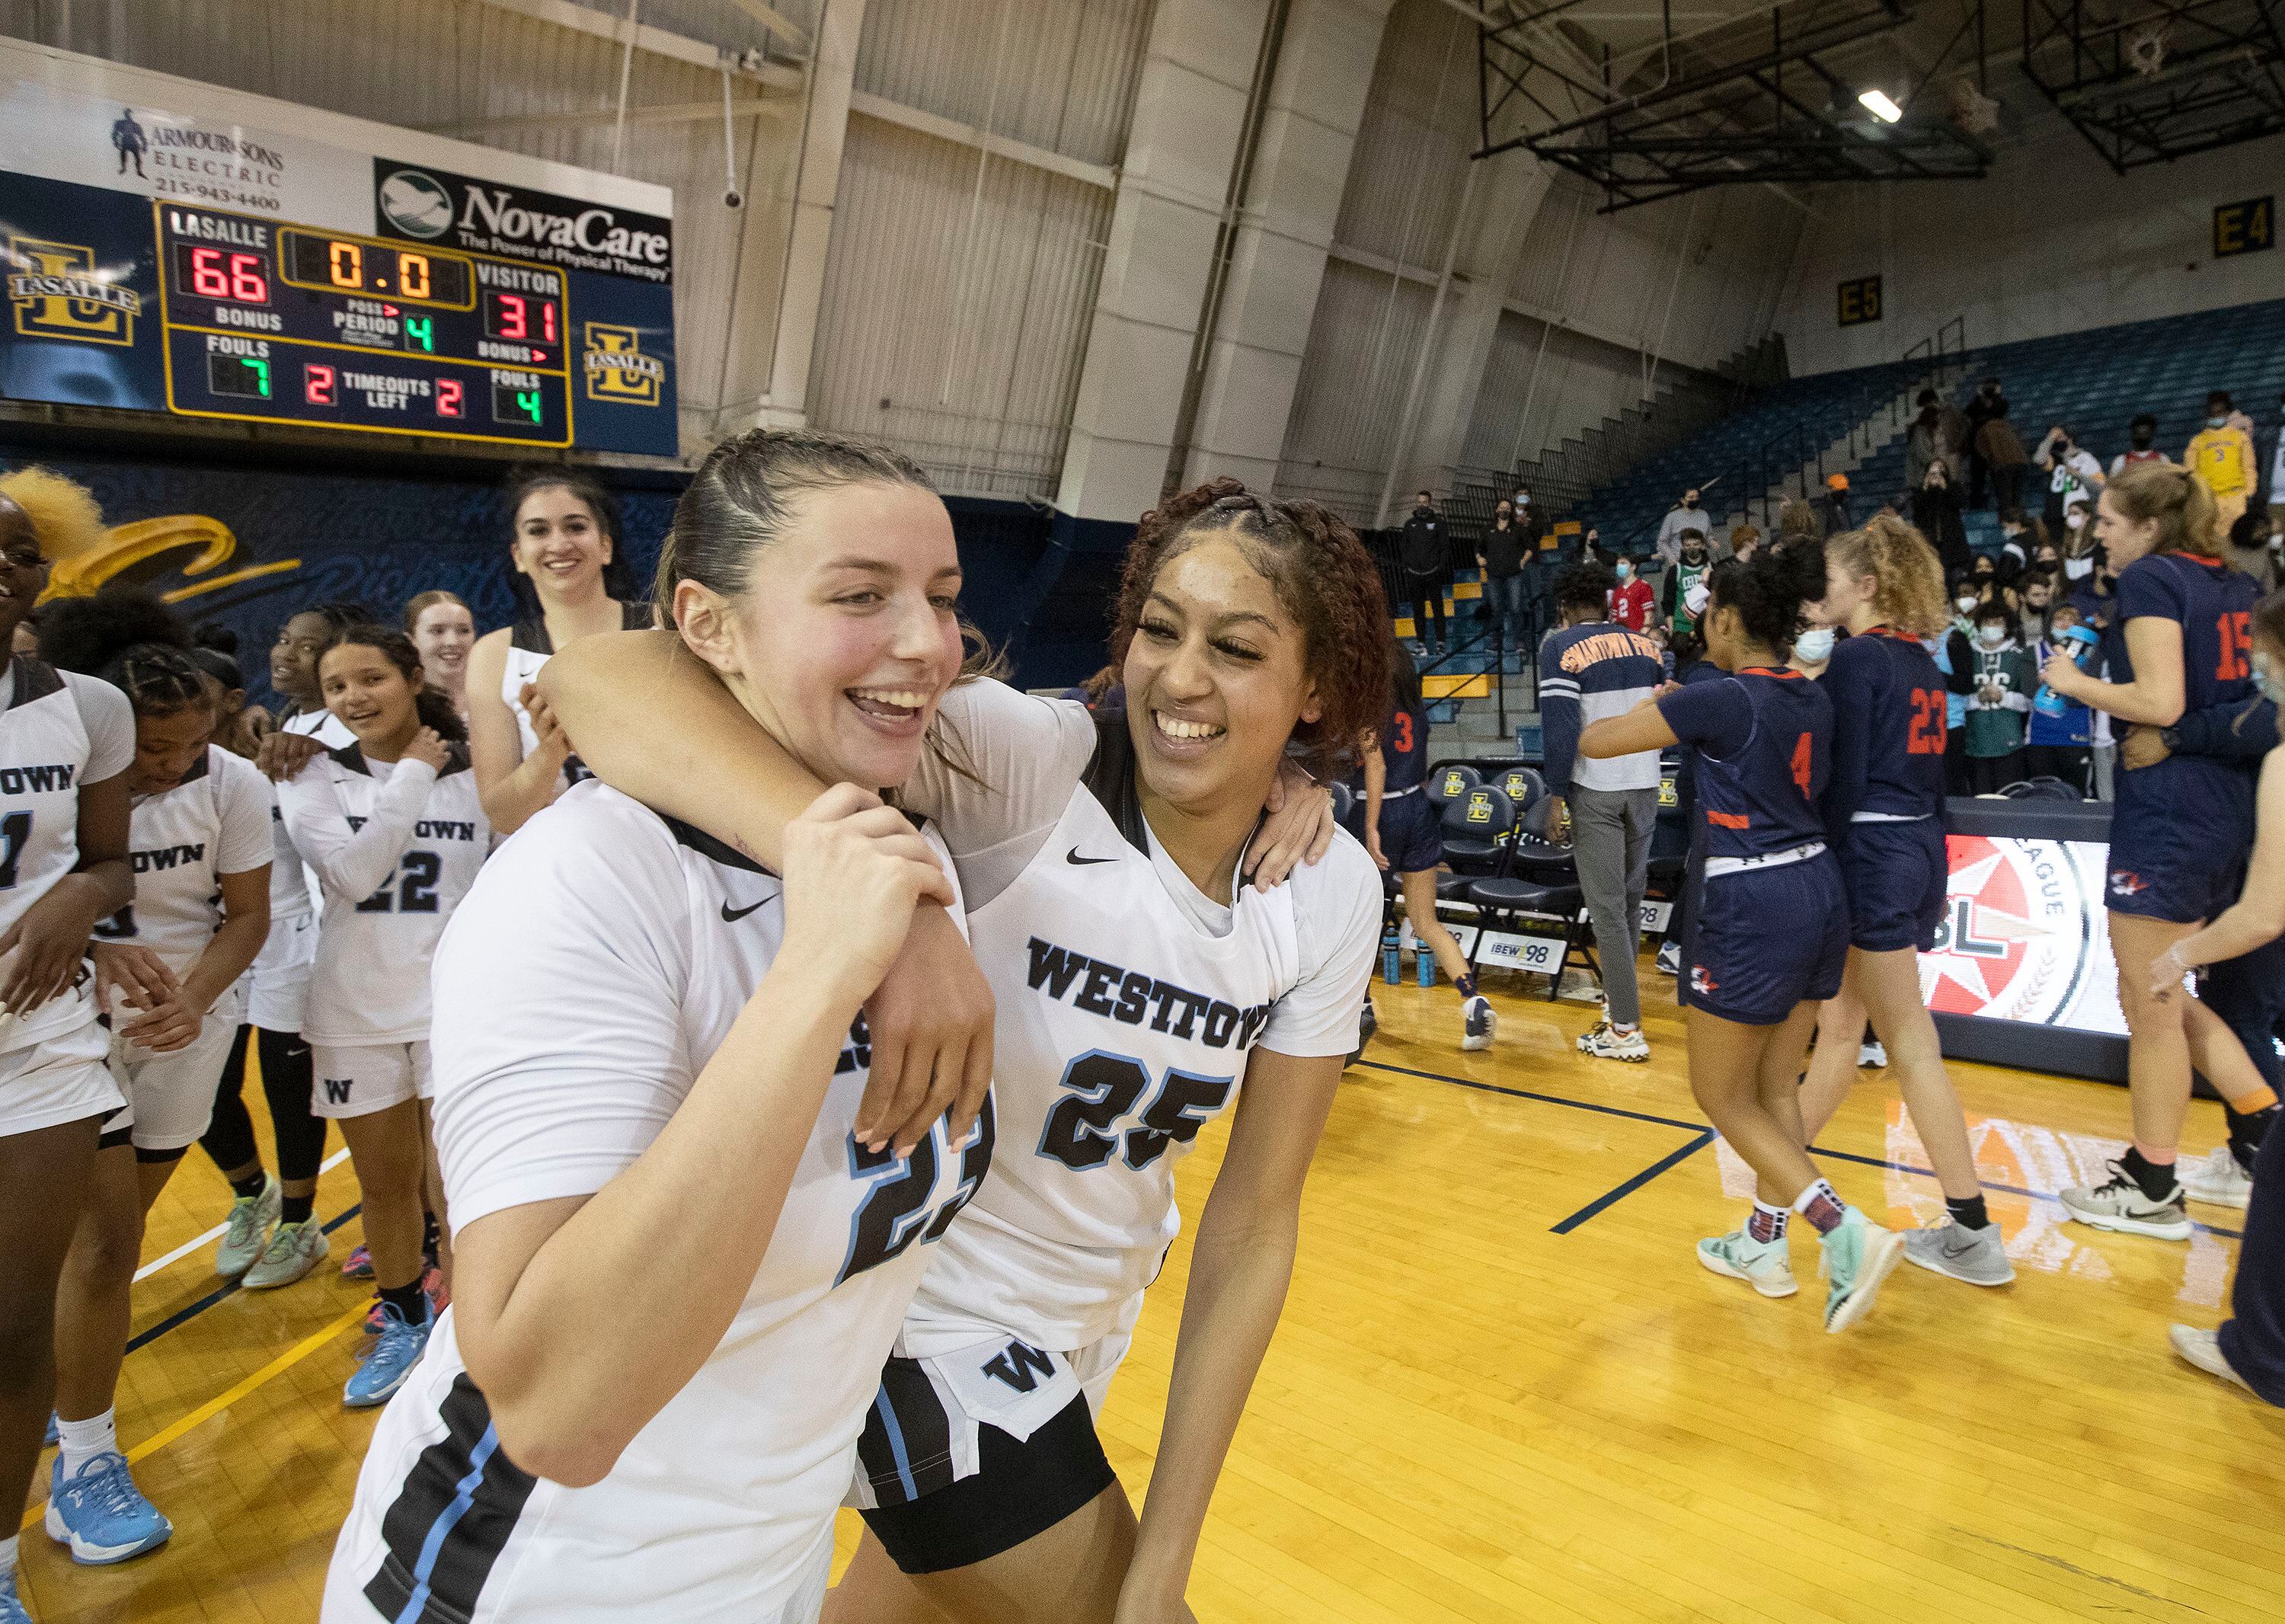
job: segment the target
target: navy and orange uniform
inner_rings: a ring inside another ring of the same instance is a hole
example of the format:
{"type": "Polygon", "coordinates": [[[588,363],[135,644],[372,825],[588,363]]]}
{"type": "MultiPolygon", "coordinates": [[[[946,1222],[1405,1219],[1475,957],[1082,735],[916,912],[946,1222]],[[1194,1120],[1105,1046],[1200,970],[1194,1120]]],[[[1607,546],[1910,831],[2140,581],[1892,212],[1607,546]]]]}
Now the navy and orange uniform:
{"type": "Polygon", "coordinates": [[[1439,805],[1423,792],[1428,772],[1428,719],[1424,707],[1395,709],[1378,740],[1386,773],[1378,815],[1379,849],[1394,874],[1434,871],[1442,862],[1439,805]]]}
{"type": "Polygon", "coordinates": [[[1785,1021],[1800,1003],[1833,997],[1840,989],[1849,944],[1848,907],[1837,864],[1828,848],[1819,805],[1830,774],[1834,712],[1818,685],[1793,671],[1751,666],[1723,679],[1663,694],[1658,707],[1680,741],[1697,751],[1698,844],[1705,854],[1702,887],[1691,913],[1679,993],[1684,1004],[1740,1024],[1767,1025],[1785,1021]]]}
{"type": "Polygon", "coordinates": [[[1849,902],[1851,945],[1868,952],[1930,948],[1944,909],[1948,883],[1944,812],[1948,694],[1945,677],[1920,640],[1883,625],[1840,641],[1819,683],[1833,708],[1833,766],[1824,804],[1826,837],[1838,859],[1849,902]]]}
{"type": "MultiPolygon", "coordinates": [[[[2242,885],[2254,835],[2254,774],[2239,763],[2203,757],[2172,756],[2150,766],[2119,773],[2111,832],[2107,905],[2116,912],[2180,923],[2209,920],[2234,901],[2242,885]]],[[[2101,638],[2109,681],[2133,681],[2126,628],[2137,618],[2171,619],[2182,630],[2184,714],[2235,704],[2252,694],[2250,619],[2258,590],[2252,579],[2214,557],[2176,553],[2148,555],[2129,566],[2116,580],[2116,614],[2101,638]]]]}

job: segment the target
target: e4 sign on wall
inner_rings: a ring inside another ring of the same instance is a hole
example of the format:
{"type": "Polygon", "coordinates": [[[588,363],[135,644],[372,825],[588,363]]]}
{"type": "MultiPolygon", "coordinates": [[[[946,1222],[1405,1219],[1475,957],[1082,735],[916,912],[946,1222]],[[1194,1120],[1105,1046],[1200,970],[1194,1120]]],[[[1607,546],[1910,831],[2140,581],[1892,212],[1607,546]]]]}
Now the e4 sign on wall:
{"type": "Polygon", "coordinates": [[[1838,325],[1843,327],[1881,320],[1881,277],[1876,275],[1840,282],[1838,295],[1838,325]]]}
{"type": "Polygon", "coordinates": [[[2217,258],[2267,250],[2274,247],[2274,216],[2273,197],[2265,197],[2217,206],[2213,216],[2213,255],[2217,258]]]}

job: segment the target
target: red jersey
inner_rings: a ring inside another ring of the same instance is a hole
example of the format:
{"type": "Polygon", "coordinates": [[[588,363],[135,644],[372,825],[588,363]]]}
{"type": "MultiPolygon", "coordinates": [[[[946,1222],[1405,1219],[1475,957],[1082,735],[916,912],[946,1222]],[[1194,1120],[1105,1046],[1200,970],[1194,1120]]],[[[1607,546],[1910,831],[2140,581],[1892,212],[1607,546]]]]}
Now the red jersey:
{"type": "Polygon", "coordinates": [[[1649,584],[1638,577],[1633,577],[1621,583],[1611,594],[1609,618],[1633,632],[1639,633],[1645,631],[1653,606],[1653,592],[1649,584]]]}

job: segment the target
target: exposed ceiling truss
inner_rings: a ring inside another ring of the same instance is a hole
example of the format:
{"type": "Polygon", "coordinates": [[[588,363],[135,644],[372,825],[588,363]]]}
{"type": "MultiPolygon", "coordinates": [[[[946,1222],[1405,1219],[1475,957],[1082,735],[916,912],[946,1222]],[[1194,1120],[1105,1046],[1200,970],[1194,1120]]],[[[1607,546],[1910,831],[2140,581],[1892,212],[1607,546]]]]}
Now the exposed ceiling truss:
{"type": "Polygon", "coordinates": [[[1966,0],[1958,29],[1909,86],[1887,87],[1904,114],[1887,122],[1858,103],[1862,84],[1834,66],[1836,58],[1911,24],[1915,13],[1899,0],[1797,0],[1678,27],[1672,0],[1661,0],[1656,18],[1645,13],[1646,41],[1621,50],[1587,34],[1571,14],[1582,0],[1551,0],[1527,13],[1480,21],[1480,158],[1521,146],[1601,187],[1606,214],[1721,184],[1982,178],[1991,159],[1989,148],[1953,121],[1943,96],[1918,96],[1937,75],[1966,75],[1981,91],[1985,58],[1984,0],[1966,0]]]}
{"type": "Polygon", "coordinates": [[[2117,173],[2285,131],[2285,42],[2279,21],[2283,0],[2022,0],[2025,73],[2117,173]]]}

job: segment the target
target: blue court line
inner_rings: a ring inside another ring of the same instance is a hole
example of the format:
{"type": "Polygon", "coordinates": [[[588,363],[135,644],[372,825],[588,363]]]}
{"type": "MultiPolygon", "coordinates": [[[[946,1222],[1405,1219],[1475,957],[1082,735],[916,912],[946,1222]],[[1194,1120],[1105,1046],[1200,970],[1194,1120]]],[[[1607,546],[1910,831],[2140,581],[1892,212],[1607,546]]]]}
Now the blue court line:
{"type": "MultiPolygon", "coordinates": [[[[126,1352],[130,1353],[197,1317],[242,1289],[242,1276],[229,1281],[207,1296],[191,1304],[133,1338],[127,1345],[126,1352]]],[[[328,1236],[361,1212],[360,1203],[354,1204],[335,1218],[322,1226],[322,1232],[328,1236]]]]}
{"type": "MultiPolygon", "coordinates": [[[[1509,1087],[1435,1072],[1362,1059],[1355,1064],[1480,1091],[1678,1128],[1718,1138],[1709,1125],[1625,1110],[1551,1094],[1509,1087]]],[[[1811,1145],[1807,1152],[1811,1156],[1935,1179],[1934,1170],[1899,1162],[1811,1145]]],[[[2061,1199],[2053,1194],[1985,1181],[1983,1189],[2057,1204],[2061,1199]]],[[[1623,1186],[1596,1206],[1563,1221],[1566,1226],[1574,1226],[1648,1179],[1639,1174],[1637,1181],[1623,1186]]],[[[2219,1236],[2242,1240],[2242,1231],[2219,1226],[2194,1223],[2194,1227],[2219,1236]]],[[[1667,1170],[1668,1163],[1647,1171],[1650,1177],[1667,1170]]]]}
{"type": "Polygon", "coordinates": [[[1718,1135],[1708,1127],[1688,1143],[1673,1151],[1551,1228],[1551,1234],[1567,1235],[1612,1205],[1714,1142],[1718,1135]]]}

